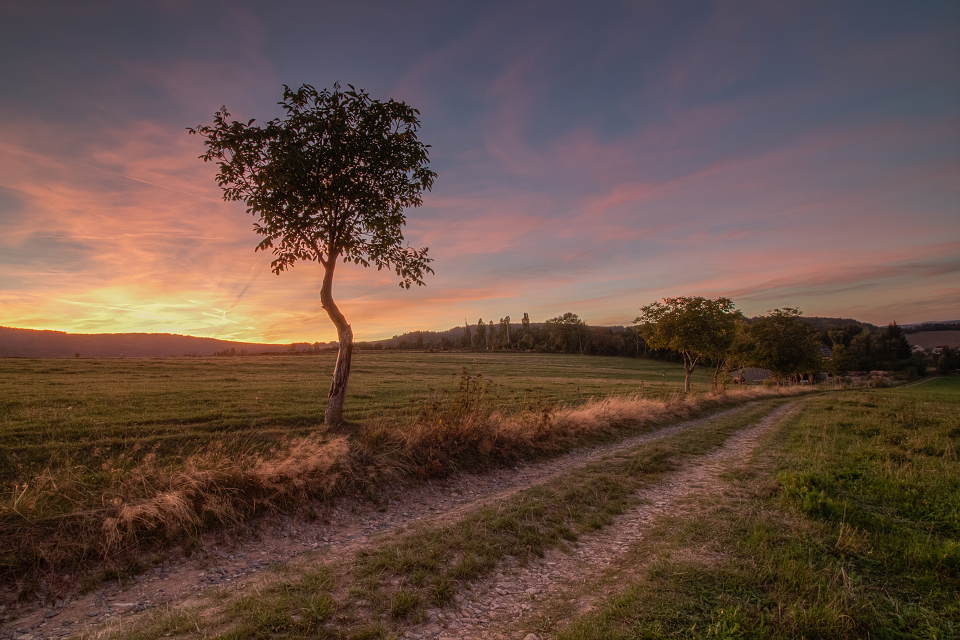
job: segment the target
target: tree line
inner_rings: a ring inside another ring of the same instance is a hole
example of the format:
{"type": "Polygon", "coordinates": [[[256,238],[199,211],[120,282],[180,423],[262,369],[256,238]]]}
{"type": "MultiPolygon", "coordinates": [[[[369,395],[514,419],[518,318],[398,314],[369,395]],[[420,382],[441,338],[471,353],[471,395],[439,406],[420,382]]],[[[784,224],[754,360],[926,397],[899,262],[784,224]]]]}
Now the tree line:
{"type": "Polygon", "coordinates": [[[765,316],[747,319],[728,298],[676,297],[644,306],[636,322],[641,335],[651,347],[667,348],[682,355],[686,376],[686,387],[689,391],[690,376],[698,363],[713,365],[715,385],[724,373],[751,367],[768,369],[776,380],[812,376],[820,372],[843,376],[848,374],[875,371],[896,372],[906,377],[925,376],[927,365],[934,364],[942,372],[952,372],[957,366],[955,352],[946,348],[935,364],[923,353],[915,353],[901,328],[894,322],[884,329],[873,329],[862,323],[847,323],[840,326],[823,326],[819,329],[802,316],[802,312],[795,308],[774,309],[765,316]]]}
{"type": "Polygon", "coordinates": [[[458,330],[444,332],[416,331],[397,336],[383,347],[378,343],[356,343],[359,349],[393,348],[422,350],[453,349],[479,351],[517,351],[547,353],[561,353],[629,357],[655,357],[670,358],[669,352],[650,350],[634,327],[616,327],[589,326],[575,314],[569,312],[543,322],[531,322],[528,313],[524,313],[520,322],[515,322],[510,316],[486,321],[481,318],[475,323],[466,320],[458,330]]]}
{"type": "MultiPolygon", "coordinates": [[[[729,298],[710,299],[697,296],[665,298],[641,308],[641,313],[630,327],[591,327],[575,314],[569,312],[534,325],[525,312],[520,325],[512,324],[509,315],[496,322],[479,319],[475,325],[465,321],[460,335],[454,338],[443,336],[437,344],[425,341],[423,332],[416,332],[416,341],[400,340],[399,348],[454,348],[476,350],[510,350],[653,358],[682,362],[685,370],[685,388],[689,390],[691,376],[697,365],[711,367],[715,385],[744,369],[752,367],[768,370],[775,380],[797,379],[825,372],[842,376],[853,372],[879,370],[899,372],[909,376],[924,375],[929,363],[923,354],[913,353],[902,329],[894,322],[882,331],[860,323],[815,326],[796,308],[773,309],[765,316],[746,318],[729,298]]],[[[950,352],[944,360],[948,367],[954,354],[950,352]]]]}

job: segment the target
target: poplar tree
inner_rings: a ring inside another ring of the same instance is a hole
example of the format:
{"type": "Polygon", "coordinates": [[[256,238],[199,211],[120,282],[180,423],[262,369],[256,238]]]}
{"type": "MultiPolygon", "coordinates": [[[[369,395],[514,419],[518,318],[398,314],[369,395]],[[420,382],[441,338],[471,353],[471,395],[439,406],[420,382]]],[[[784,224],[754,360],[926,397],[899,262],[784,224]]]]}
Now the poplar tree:
{"type": "Polygon", "coordinates": [[[474,348],[478,349],[483,349],[485,345],[486,339],[486,326],[481,317],[478,321],[476,334],[474,337],[474,348]]]}

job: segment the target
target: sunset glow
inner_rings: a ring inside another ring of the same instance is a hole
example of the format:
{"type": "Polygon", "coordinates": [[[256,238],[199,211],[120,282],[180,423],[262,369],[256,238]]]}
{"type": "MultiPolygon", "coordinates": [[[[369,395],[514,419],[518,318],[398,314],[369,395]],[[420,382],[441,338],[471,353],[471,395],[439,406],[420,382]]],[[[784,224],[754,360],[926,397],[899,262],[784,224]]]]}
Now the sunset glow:
{"type": "Polygon", "coordinates": [[[667,295],[729,296],[749,316],[787,305],[810,315],[848,317],[877,324],[960,318],[960,6],[955,2],[894,3],[368,2],[123,2],[18,3],[0,8],[0,216],[0,326],[80,332],[166,332],[258,342],[329,341],[337,336],[319,301],[321,266],[304,263],[274,276],[242,203],[223,203],[214,166],[198,160],[204,145],[185,128],[208,123],[222,104],[239,120],[277,118],[282,86],[352,84],[379,99],[396,98],[418,108],[437,181],[420,208],[407,211],[406,242],[429,247],[435,272],[425,286],[402,290],[392,272],[340,265],[333,293],[360,341],[416,330],[444,330],[458,324],[528,314],[536,322],[571,310],[593,326],[630,324],[641,306],[667,295]]]}

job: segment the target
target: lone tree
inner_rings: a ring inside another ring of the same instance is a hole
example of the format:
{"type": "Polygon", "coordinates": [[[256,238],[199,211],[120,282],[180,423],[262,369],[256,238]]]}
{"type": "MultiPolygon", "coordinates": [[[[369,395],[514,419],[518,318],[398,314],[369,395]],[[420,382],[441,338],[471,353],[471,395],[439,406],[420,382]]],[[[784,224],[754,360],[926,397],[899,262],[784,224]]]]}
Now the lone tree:
{"type": "Polygon", "coordinates": [[[668,298],[641,308],[641,314],[634,322],[647,345],[655,350],[664,348],[679,352],[683,358],[685,373],[685,392],[690,393],[692,374],[700,358],[722,358],[732,344],[736,335],[736,320],[739,315],[730,299],[721,297],[715,300],[697,296],[668,298]]]}
{"type": "Polygon", "coordinates": [[[426,248],[414,249],[403,245],[404,208],[420,206],[422,193],[432,187],[436,174],[428,169],[428,147],[417,139],[419,112],[402,102],[372,100],[368,94],[349,85],[345,92],[335,83],[332,92],[304,85],[295,91],[285,85],[281,104],[287,117],[268,121],[261,126],[231,120],[225,106],[215,113],[213,126],[198,126],[187,131],[206,137],[204,161],[218,161],[217,180],[226,201],[244,201],[248,212],[257,217],[253,230],[263,238],[255,250],[273,250],[272,270],[279,275],[300,260],[317,261],[324,269],[320,302],[338,331],[339,350],[325,414],[325,424],[334,425],[341,423],[353,347],[353,331],[333,300],[332,287],[337,261],[394,269],[403,288],[422,284],[425,273],[432,272],[426,248]]]}

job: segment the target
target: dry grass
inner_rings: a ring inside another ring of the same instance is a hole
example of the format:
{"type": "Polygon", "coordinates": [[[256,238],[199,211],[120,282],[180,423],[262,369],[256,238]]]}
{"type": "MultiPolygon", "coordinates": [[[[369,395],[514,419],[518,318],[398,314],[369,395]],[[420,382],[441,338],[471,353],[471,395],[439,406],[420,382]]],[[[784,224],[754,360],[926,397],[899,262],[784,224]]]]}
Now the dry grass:
{"type": "Polygon", "coordinates": [[[360,431],[354,455],[358,461],[386,457],[398,464],[392,471],[408,472],[412,469],[419,477],[442,476],[454,471],[484,467],[564,452],[576,447],[625,434],[648,430],[668,423],[689,418],[704,412],[761,398],[794,396],[809,392],[810,387],[754,387],[717,394],[693,395],[673,394],[664,399],[652,399],[637,395],[608,397],[576,406],[554,406],[535,401],[519,412],[507,413],[483,401],[486,391],[481,381],[474,392],[464,392],[444,402],[428,403],[419,414],[400,424],[384,418],[360,431]]]}
{"type": "Polygon", "coordinates": [[[166,457],[162,462],[150,452],[138,458],[125,454],[105,459],[99,473],[109,477],[96,495],[85,494],[84,473],[90,469],[67,468],[44,473],[7,493],[0,502],[0,572],[15,577],[72,563],[82,564],[96,557],[117,559],[149,544],[168,544],[184,534],[208,526],[238,521],[272,508],[289,508],[309,497],[324,497],[336,492],[368,489],[397,478],[441,476],[457,470],[488,467],[557,453],[622,434],[639,432],[714,409],[759,398],[796,395],[809,389],[787,388],[753,388],[714,395],[670,396],[664,400],[632,396],[610,397],[576,406],[556,406],[535,399],[519,412],[507,413],[490,401],[489,386],[465,376],[458,391],[424,404],[417,413],[396,421],[385,417],[361,427],[348,437],[323,432],[285,440],[265,454],[212,444],[178,460],[166,457]]]}
{"type": "Polygon", "coordinates": [[[200,525],[207,516],[221,522],[233,521],[264,506],[278,506],[294,498],[322,495],[330,491],[350,465],[349,446],[345,437],[326,439],[321,435],[290,439],[268,456],[258,455],[249,457],[230,455],[222,447],[216,446],[189,456],[181,469],[167,465],[162,468],[151,461],[136,467],[117,489],[123,494],[131,495],[135,489],[146,488],[145,495],[132,502],[114,497],[115,512],[103,520],[103,547],[105,554],[118,548],[121,542],[134,538],[137,532],[162,529],[169,538],[192,525],[200,525]]]}

